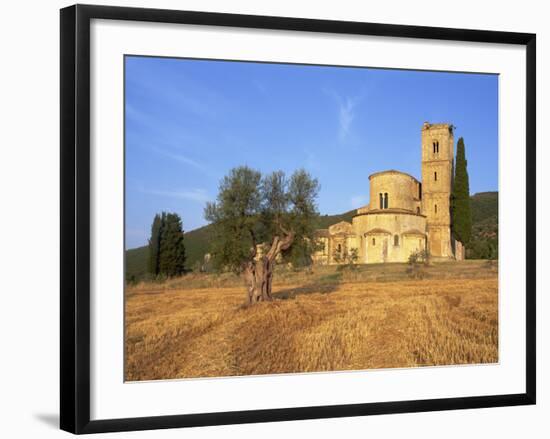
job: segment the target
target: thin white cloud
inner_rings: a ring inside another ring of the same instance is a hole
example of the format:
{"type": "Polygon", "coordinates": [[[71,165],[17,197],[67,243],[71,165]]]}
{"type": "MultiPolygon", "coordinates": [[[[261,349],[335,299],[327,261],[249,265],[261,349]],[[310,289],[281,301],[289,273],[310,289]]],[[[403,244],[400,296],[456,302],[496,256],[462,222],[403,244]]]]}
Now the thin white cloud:
{"type": "Polygon", "coordinates": [[[355,195],[350,198],[350,204],[353,209],[358,208],[364,206],[368,204],[368,200],[367,196],[361,195],[355,195]]]}
{"type": "Polygon", "coordinates": [[[339,113],[340,133],[340,137],[344,138],[348,136],[350,131],[351,125],[354,119],[355,115],[354,111],[357,104],[357,102],[350,98],[344,98],[340,103],[339,113]]]}
{"type": "Polygon", "coordinates": [[[355,96],[343,96],[333,90],[324,89],[324,92],[328,95],[333,98],[337,105],[339,139],[343,140],[347,139],[351,133],[352,125],[356,115],[356,109],[364,97],[364,93],[362,92],[355,96]]]}
{"type": "Polygon", "coordinates": [[[208,169],[198,162],[184,155],[180,154],[176,154],[157,147],[150,148],[155,152],[166,157],[176,161],[183,164],[188,165],[202,171],[206,171],[208,169]]]}
{"type": "Polygon", "coordinates": [[[146,194],[164,197],[174,198],[187,200],[199,202],[204,203],[211,200],[211,198],[208,194],[206,190],[197,188],[195,189],[171,190],[165,190],[145,189],[141,191],[146,194]]]}
{"type": "Polygon", "coordinates": [[[125,104],[125,116],[127,120],[131,120],[140,125],[150,128],[154,126],[153,122],[150,115],[127,102],[125,104]]]}
{"type": "Polygon", "coordinates": [[[201,83],[193,80],[182,75],[179,75],[177,81],[172,80],[164,81],[156,81],[140,79],[134,77],[127,80],[129,86],[147,95],[152,96],[165,104],[174,105],[181,111],[190,113],[200,117],[215,117],[218,108],[229,104],[229,101],[218,93],[201,83]]]}
{"type": "Polygon", "coordinates": [[[210,177],[216,178],[219,176],[207,166],[187,156],[180,153],[174,153],[170,151],[154,146],[149,148],[158,154],[163,156],[169,159],[176,161],[180,163],[194,168],[200,171],[204,174],[210,177]]]}

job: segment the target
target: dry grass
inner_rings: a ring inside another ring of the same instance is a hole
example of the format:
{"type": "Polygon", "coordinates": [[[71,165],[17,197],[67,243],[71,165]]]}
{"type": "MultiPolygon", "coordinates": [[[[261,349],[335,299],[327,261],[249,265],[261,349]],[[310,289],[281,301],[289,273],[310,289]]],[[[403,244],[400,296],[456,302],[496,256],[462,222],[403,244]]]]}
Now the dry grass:
{"type": "MultiPolygon", "coordinates": [[[[311,275],[303,274],[294,276],[301,282],[288,285],[288,276],[281,276],[274,288],[277,301],[243,308],[244,291],[241,285],[213,288],[196,288],[197,279],[171,281],[166,284],[139,285],[128,289],[126,300],[126,380],[137,380],[345,370],[498,362],[498,281],[494,266],[479,264],[472,270],[473,265],[463,264],[454,270],[455,276],[449,278],[449,269],[441,270],[442,275],[420,280],[403,279],[393,282],[361,279],[361,273],[342,273],[330,267],[311,275]],[[469,270],[476,275],[463,276],[469,270]]],[[[210,276],[203,276],[202,282],[214,282],[210,276]]],[[[235,283],[226,278],[227,285],[235,283]]]]}

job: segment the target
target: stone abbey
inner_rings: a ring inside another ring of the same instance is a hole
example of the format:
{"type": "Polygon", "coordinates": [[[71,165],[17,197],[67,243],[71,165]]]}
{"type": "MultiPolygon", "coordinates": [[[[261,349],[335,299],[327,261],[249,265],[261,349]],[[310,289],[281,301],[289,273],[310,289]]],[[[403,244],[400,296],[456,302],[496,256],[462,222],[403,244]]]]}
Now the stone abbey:
{"type": "Polygon", "coordinates": [[[318,230],[316,234],[320,249],[313,256],[314,262],[320,264],[335,264],[344,263],[348,254],[355,253],[357,257],[356,263],[407,262],[411,254],[426,250],[431,258],[446,260],[462,260],[464,252],[462,244],[453,238],[451,232],[451,197],[453,181],[454,159],[454,137],[452,124],[432,124],[424,122],[421,132],[421,182],[411,175],[395,170],[387,170],[370,175],[370,204],[358,209],[351,223],[343,221],[324,229],[318,230]]]}

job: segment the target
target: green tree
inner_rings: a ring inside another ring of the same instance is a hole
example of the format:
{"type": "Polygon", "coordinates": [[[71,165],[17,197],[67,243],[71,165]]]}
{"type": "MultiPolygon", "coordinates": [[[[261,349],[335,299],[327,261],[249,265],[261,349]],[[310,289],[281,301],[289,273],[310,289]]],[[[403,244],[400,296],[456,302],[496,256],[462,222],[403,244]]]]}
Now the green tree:
{"type": "Polygon", "coordinates": [[[160,244],[159,273],[171,277],[180,275],[185,272],[185,258],[186,260],[184,241],[184,233],[182,229],[182,221],[178,214],[174,213],[168,213],[163,216],[163,221],[160,244]]]}
{"type": "Polygon", "coordinates": [[[261,173],[245,166],[232,169],[228,175],[224,177],[220,183],[216,203],[207,203],[204,213],[206,220],[214,224],[212,240],[212,247],[213,263],[217,269],[229,269],[239,273],[242,269],[242,263],[250,257],[252,247],[260,243],[260,225],[258,219],[261,213],[261,197],[260,193],[261,173]]]}
{"type": "Polygon", "coordinates": [[[315,202],[319,189],[319,182],[303,170],[296,171],[289,180],[281,170],[262,177],[261,173],[246,166],[233,168],[221,181],[216,202],[207,204],[205,211],[205,218],[214,225],[214,236],[212,252],[215,265],[222,269],[231,269],[243,275],[247,285],[247,303],[271,300],[271,288],[275,260],[280,253],[292,259],[294,247],[299,248],[302,258],[312,248],[314,224],[318,214],[315,202]],[[264,244],[264,251],[258,254],[259,244],[264,244]]]}
{"type": "Polygon", "coordinates": [[[163,212],[160,214],[156,214],[153,221],[151,229],[151,236],[149,240],[149,252],[148,271],[155,276],[161,275],[172,276],[176,276],[185,273],[185,260],[186,258],[181,218],[177,214],[163,212]]]}
{"type": "Polygon", "coordinates": [[[156,214],[153,221],[151,228],[151,236],[149,239],[149,249],[148,270],[152,275],[157,276],[159,273],[160,247],[160,241],[162,230],[162,219],[160,214],[156,214]]]}
{"type": "Polygon", "coordinates": [[[320,187],[317,179],[312,178],[305,170],[302,169],[295,172],[291,177],[288,189],[288,195],[290,206],[289,213],[289,227],[296,233],[297,238],[291,247],[287,250],[283,252],[284,258],[295,266],[304,266],[311,265],[312,261],[311,257],[314,251],[319,250],[319,244],[315,238],[314,235],[319,215],[316,204],[316,200],[320,187]]]}
{"type": "Polygon", "coordinates": [[[472,224],[469,189],[469,179],[467,169],[467,164],[464,141],[462,137],[458,139],[454,180],[452,196],[452,227],[454,238],[466,245],[469,243],[472,231],[472,224]]]}

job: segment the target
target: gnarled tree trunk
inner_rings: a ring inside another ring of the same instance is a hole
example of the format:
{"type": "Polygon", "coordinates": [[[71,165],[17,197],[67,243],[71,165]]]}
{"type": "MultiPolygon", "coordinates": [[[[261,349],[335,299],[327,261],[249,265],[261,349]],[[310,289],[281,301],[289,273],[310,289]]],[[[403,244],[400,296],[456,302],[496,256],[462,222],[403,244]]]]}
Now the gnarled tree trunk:
{"type": "Polygon", "coordinates": [[[247,304],[253,304],[262,301],[268,301],[272,300],[272,285],[273,271],[276,258],[281,252],[289,248],[292,244],[294,240],[294,233],[289,233],[282,237],[276,236],[274,237],[269,251],[256,260],[256,252],[255,247],[252,252],[251,259],[244,264],[243,273],[247,287],[247,304]]]}

